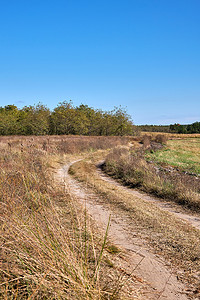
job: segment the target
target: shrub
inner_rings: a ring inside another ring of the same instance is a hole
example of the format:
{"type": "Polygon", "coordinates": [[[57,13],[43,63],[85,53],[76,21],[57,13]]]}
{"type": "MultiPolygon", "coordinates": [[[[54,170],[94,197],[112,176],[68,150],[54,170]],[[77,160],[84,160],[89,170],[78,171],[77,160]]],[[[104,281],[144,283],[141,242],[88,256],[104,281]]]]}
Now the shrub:
{"type": "Polygon", "coordinates": [[[151,137],[147,135],[144,135],[142,138],[142,140],[143,148],[146,149],[150,147],[151,145],[151,137]]]}
{"type": "Polygon", "coordinates": [[[162,144],[166,144],[166,143],[168,139],[169,138],[165,135],[163,134],[159,134],[155,136],[155,142],[158,143],[162,144]]]}

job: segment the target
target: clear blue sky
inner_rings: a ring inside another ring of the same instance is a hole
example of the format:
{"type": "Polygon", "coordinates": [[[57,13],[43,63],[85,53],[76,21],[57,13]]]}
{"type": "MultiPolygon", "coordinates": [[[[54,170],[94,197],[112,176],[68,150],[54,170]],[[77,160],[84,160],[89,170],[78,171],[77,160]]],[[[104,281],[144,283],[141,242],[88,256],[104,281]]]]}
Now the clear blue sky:
{"type": "Polygon", "coordinates": [[[18,0],[2,1],[0,7],[0,107],[11,103],[21,107],[41,102],[52,109],[61,101],[72,99],[75,106],[83,103],[93,107],[108,110],[120,105],[126,107],[135,124],[150,124],[189,123],[200,120],[200,0],[90,0],[67,0],[63,1],[39,0],[26,1],[18,0]]]}

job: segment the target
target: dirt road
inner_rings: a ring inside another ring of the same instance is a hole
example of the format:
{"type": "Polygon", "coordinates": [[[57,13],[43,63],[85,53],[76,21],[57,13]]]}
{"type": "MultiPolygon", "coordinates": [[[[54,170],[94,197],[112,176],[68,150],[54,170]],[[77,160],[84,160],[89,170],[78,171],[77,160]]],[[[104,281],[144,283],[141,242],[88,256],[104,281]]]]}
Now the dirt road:
{"type": "MultiPolygon", "coordinates": [[[[99,227],[105,231],[108,223],[109,216],[111,215],[111,220],[108,237],[111,241],[125,251],[126,255],[126,261],[123,266],[129,274],[133,274],[138,278],[142,278],[146,285],[146,289],[143,293],[142,299],[158,299],[162,300],[166,299],[171,300],[184,300],[189,299],[184,292],[185,288],[182,283],[178,280],[176,275],[167,262],[166,262],[160,257],[152,253],[148,247],[145,241],[138,237],[131,225],[131,219],[124,215],[118,213],[117,210],[113,211],[109,205],[100,199],[98,195],[88,189],[82,184],[71,177],[68,173],[69,168],[75,161],[65,165],[58,170],[57,177],[65,186],[65,187],[72,195],[77,197],[82,204],[86,205],[87,210],[99,227]]],[[[100,175],[105,178],[103,179],[108,180],[103,174],[100,175]]],[[[111,180],[110,184],[116,184],[115,183],[111,180]]]]}

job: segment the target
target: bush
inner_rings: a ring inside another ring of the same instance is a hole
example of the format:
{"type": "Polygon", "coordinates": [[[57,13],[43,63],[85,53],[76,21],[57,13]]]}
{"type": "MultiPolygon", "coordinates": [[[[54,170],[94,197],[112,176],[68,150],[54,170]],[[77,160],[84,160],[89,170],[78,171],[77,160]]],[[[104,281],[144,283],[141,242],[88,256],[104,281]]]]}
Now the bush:
{"type": "Polygon", "coordinates": [[[155,141],[156,143],[165,144],[166,144],[166,143],[168,139],[168,137],[166,135],[162,134],[158,134],[157,136],[156,134],[155,141]]]}
{"type": "Polygon", "coordinates": [[[146,149],[150,147],[151,145],[151,137],[147,135],[144,135],[142,138],[142,140],[143,148],[146,149]]]}

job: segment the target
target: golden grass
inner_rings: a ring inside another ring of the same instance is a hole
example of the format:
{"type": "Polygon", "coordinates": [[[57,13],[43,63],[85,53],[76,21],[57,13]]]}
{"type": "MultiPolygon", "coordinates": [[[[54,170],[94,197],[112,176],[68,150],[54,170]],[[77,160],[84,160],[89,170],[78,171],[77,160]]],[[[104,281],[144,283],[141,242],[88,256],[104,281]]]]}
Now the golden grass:
{"type": "MultiPolygon", "coordinates": [[[[147,152],[146,155],[142,148],[138,150],[117,147],[112,150],[106,158],[104,169],[108,174],[116,178],[120,179],[122,183],[132,187],[136,187],[144,191],[155,195],[178,203],[194,210],[200,210],[200,189],[199,184],[200,180],[194,176],[180,172],[168,166],[166,168],[166,161],[164,167],[154,165],[152,162],[153,159],[163,153],[168,152],[163,148],[154,152],[147,152]],[[148,158],[149,162],[147,162],[145,158],[148,158]]],[[[176,158],[169,154],[169,160],[175,160],[176,158]]],[[[173,139],[170,143],[176,143],[173,139]]],[[[177,143],[181,143],[183,141],[177,141],[177,143]]],[[[191,154],[187,152],[187,156],[191,154]]],[[[176,146],[180,148],[180,145],[176,146]]]]}
{"type": "Polygon", "coordinates": [[[53,135],[51,136],[0,136],[0,146],[10,151],[32,152],[35,150],[39,150],[45,153],[58,154],[56,153],[63,154],[70,154],[79,153],[98,150],[99,149],[107,149],[122,144],[127,144],[131,139],[131,137],[107,136],[89,136],[63,135],[53,135]]]}
{"type": "Polygon", "coordinates": [[[168,139],[181,139],[196,138],[200,138],[200,134],[180,134],[174,133],[154,132],[141,132],[141,136],[146,135],[153,137],[157,136],[159,134],[163,135],[168,137],[168,139]]]}
{"type": "Polygon", "coordinates": [[[105,202],[109,202],[113,210],[121,211],[124,216],[127,215],[131,218],[131,223],[133,228],[133,232],[137,231],[139,236],[148,240],[150,244],[159,255],[162,255],[175,266],[178,270],[181,269],[181,278],[190,283],[194,283],[197,291],[199,287],[199,280],[196,275],[200,267],[200,232],[185,222],[179,219],[167,212],[160,209],[151,203],[149,203],[125,191],[120,186],[114,186],[110,183],[103,180],[101,178],[96,171],[96,164],[104,158],[105,152],[101,155],[95,156],[91,156],[89,160],[78,162],[71,167],[71,171],[77,179],[84,182],[102,196],[105,202]]]}
{"type": "MultiPolygon", "coordinates": [[[[103,254],[106,236],[102,236],[97,232],[83,208],[78,205],[78,200],[70,195],[63,186],[57,186],[53,180],[52,167],[63,160],[63,154],[66,149],[60,149],[64,142],[63,138],[54,137],[48,140],[48,149],[44,149],[44,143],[47,137],[24,137],[19,140],[15,137],[2,137],[0,144],[0,242],[1,247],[0,272],[0,299],[7,299],[118,299],[118,294],[116,288],[119,284],[118,279],[119,275],[114,269],[110,270],[110,266],[106,261],[103,254]]],[[[66,140],[76,146],[77,153],[94,148],[103,147],[98,138],[86,139],[76,137],[76,142],[72,143],[72,137],[66,140]]],[[[120,139],[113,138],[113,144],[120,144],[120,139]]],[[[107,252],[107,260],[112,263],[112,259],[107,252]]],[[[73,148],[68,149],[70,154],[73,148]]]]}

